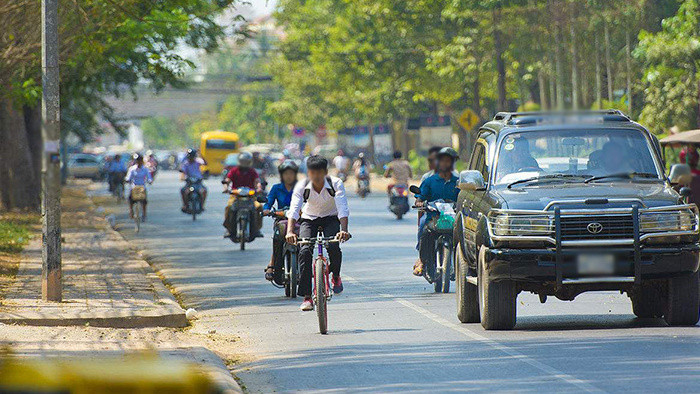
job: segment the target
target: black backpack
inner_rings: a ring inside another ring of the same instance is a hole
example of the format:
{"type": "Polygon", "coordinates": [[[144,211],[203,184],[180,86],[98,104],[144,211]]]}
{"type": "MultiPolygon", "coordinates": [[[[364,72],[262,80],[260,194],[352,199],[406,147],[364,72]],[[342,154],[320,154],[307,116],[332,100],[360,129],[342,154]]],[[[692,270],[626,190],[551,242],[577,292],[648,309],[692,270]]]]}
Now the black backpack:
{"type": "MultiPolygon", "coordinates": [[[[334,187],[330,176],[326,176],[326,180],[330,187],[328,188],[327,189],[331,197],[335,197],[336,192],[334,187]]],[[[308,177],[305,181],[304,185],[303,198],[305,204],[308,200],[310,193],[310,189],[307,188],[308,184],[309,184],[309,180],[308,177]]]]}

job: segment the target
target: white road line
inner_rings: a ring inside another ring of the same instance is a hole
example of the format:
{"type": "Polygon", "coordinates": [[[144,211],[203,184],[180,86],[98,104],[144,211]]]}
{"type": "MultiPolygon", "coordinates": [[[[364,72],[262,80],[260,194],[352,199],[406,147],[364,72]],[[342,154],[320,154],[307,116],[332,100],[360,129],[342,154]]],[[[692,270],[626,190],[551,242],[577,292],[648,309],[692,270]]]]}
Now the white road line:
{"type": "Polygon", "coordinates": [[[584,381],[541,362],[536,360],[509,347],[475,332],[471,331],[461,324],[454,323],[428,310],[405,299],[390,294],[378,293],[360,282],[355,278],[344,275],[343,277],[348,280],[385,298],[393,300],[406,307],[441,325],[451,329],[469,338],[486,344],[514,358],[544,372],[554,378],[559,379],[580,389],[587,392],[602,392],[604,391],[584,381]]]}

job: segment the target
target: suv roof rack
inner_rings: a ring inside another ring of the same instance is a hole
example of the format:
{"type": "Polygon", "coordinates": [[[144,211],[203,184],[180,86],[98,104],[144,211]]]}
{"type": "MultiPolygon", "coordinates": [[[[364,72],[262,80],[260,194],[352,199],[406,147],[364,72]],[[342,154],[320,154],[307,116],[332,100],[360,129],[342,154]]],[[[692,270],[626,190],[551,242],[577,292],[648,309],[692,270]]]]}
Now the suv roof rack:
{"type": "Polygon", "coordinates": [[[551,111],[515,112],[498,112],[492,120],[506,124],[531,124],[536,122],[545,118],[558,117],[577,117],[598,116],[602,116],[604,121],[630,121],[630,118],[621,111],[616,109],[608,109],[604,110],[572,111],[565,111],[555,112],[551,111]],[[521,121],[516,121],[519,117],[521,121]]]}

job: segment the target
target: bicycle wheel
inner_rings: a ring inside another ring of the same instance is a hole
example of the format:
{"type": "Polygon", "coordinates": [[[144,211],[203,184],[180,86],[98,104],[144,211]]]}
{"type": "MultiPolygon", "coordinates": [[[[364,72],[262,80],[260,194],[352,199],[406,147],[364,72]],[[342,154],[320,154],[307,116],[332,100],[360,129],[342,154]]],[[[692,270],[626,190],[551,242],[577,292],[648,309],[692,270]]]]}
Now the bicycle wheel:
{"type": "Polygon", "coordinates": [[[289,252],[288,256],[290,267],[289,274],[290,296],[292,298],[297,298],[298,278],[298,271],[297,254],[294,252],[289,252]]]}
{"type": "Polygon", "coordinates": [[[140,202],[136,202],[133,206],[133,217],[135,224],[135,233],[139,233],[140,229],[141,215],[140,211],[141,209],[141,204],[140,202]]]}
{"type": "Polygon", "coordinates": [[[327,304],[325,280],[325,262],[321,257],[314,260],[314,284],[316,299],[316,308],[319,324],[319,330],[321,334],[327,334],[327,304]]]}

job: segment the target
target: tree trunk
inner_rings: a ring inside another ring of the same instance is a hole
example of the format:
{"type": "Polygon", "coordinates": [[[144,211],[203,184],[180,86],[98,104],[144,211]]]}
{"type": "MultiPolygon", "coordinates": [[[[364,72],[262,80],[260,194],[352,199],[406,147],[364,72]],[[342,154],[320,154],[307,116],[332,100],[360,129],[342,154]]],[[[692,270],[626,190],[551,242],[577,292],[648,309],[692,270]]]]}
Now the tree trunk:
{"type": "Polygon", "coordinates": [[[579,110],[578,77],[578,62],[576,36],[576,31],[572,19],[570,28],[571,42],[572,68],[571,81],[572,79],[572,106],[574,110],[579,110]]]}
{"type": "Polygon", "coordinates": [[[550,105],[550,108],[553,109],[558,108],[558,105],[556,101],[557,97],[556,92],[556,85],[554,73],[552,70],[549,74],[550,105]]]}
{"type": "Polygon", "coordinates": [[[626,81],[627,89],[628,111],[629,115],[631,116],[633,109],[633,103],[632,80],[631,40],[629,28],[627,28],[625,36],[626,40],[626,81]]]}
{"type": "Polygon", "coordinates": [[[564,91],[563,87],[564,83],[563,66],[563,62],[561,50],[561,33],[558,24],[555,28],[555,65],[556,69],[557,99],[557,110],[564,110],[564,91]]]}
{"type": "Polygon", "coordinates": [[[538,79],[540,102],[540,106],[542,110],[548,110],[548,106],[546,94],[546,86],[545,79],[543,73],[544,72],[540,69],[538,72],[538,79]]]}
{"type": "MultiPolygon", "coordinates": [[[[697,79],[697,99],[698,101],[697,106],[696,121],[696,125],[699,129],[700,127],[700,76],[698,76],[697,79]]],[[[696,75],[698,75],[698,72],[696,72],[696,75]]]]}
{"type": "Polygon", "coordinates": [[[498,77],[497,82],[497,92],[498,94],[497,111],[503,111],[507,110],[506,85],[506,76],[505,63],[503,57],[503,46],[501,34],[498,25],[499,15],[500,13],[495,8],[492,12],[493,22],[493,31],[494,47],[496,59],[496,65],[498,77]]]}
{"type": "Polygon", "coordinates": [[[4,129],[3,138],[7,155],[4,155],[2,160],[9,164],[7,182],[9,193],[9,203],[6,208],[14,208],[36,210],[40,209],[40,196],[41,190],[39,180],[35,176],[34,163],[31,151],[23,113],[15,108],[9,99],[0,99],[0,107],[2,123],[0,127],[4,129]]]}
{"type": "Polygon", "coordinates": [[[607,21],[604,24],[604,31],[606,67],[607,83],[608,101],[614,101],[613,92],[614,80],[612,70],[612,64],[610,50],[610,36],[609,29],[607,21]]]}
{"type": "Polygon", "coordinates": [[[34,174],[37,181],[41,179],[43,144],[41,132],[41,110],[40,106],[30,107],[25,106],[23,109],[25,124],[30,151],[32,156],[32,160],[34,167],[34,174]]]}
{"type": "Polygon", "coordinates": [[[602,72],[600,59],[599,42],[598,37],[599,36],[595,35],[595,79],[596,95],[595,93],[596,106],[600,109],[602,102],[602,72]]]}

